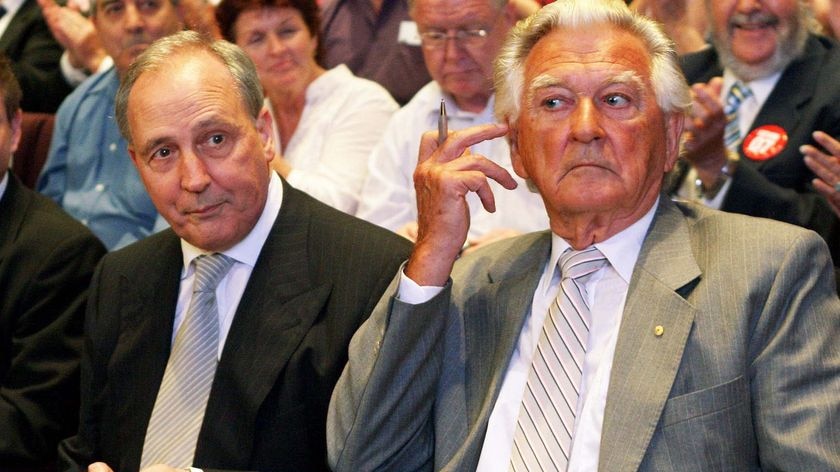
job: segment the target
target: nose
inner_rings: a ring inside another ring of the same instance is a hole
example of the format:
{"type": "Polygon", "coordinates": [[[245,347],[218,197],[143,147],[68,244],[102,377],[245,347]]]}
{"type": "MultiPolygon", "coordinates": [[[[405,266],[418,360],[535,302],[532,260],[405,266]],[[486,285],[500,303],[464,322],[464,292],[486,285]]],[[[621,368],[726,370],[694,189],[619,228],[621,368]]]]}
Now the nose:
{"type": "Polygon", "coordinates": [[[761,4],[761,0],[737,0],[736,7],[736,11],[743,13],[748,13],[754,11],[760,10],[762,5],[761,4]]]}
{"type": "Polygon", "coordinates": [[[597,107],[590,98],[580,98],[571,118],[571,137],[576,141],[584,143],[588,143],[603,138],[604,132],[600,122],[600,113],[597,107]]]}
{"type": "Polygon", "coordinates": [[[193,193],[200,193],[207,189],[212,180],[205,164],[203,160],[191,150],[187,150],[182,153],[179,164],[181,177],[181,186],[183,190],[193,193]]]}
{"type": "Polygon", "coordinates": [[[134,3],[129,1],[125,3],[125,12],[123,18],[124,27],[126,31],[134,32],[141,31],[144,26],[144,20],[138,9],[136,7],[134,3]]]}
{"type": "Polygon", "coordinates": [[[459,43],[459,40],[453,35],[448,35],[444,41],[443,47],[444,57],[446,61],[457,61],[460,57],[462,53],[462,47],[459,43]]]}
{"type": "Polygon", "coordinates": [[[268,48],[270,53],[276,54],[286,49],[286,43],[275,34],[269,34],[267,37],[268,44],[268,48]]]}

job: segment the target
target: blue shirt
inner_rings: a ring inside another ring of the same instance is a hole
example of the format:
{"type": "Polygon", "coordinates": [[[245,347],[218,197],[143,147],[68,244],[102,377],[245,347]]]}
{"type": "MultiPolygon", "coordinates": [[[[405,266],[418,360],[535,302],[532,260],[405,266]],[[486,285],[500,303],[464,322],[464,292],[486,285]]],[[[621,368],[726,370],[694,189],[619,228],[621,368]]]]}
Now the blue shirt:
{"type": "Polygon", "coordinates": [[[120,83],[115,69],[111,68],[86,80],[64,101],[58,110],[48,158],[38,180],[37,190],[56,201],[64,210],[87,226],[99,237],[110,251],[145,237],[153,232],[158,215],[127,152],[127,144],[120,134],[114,115],[114,99],[120,83]]]}

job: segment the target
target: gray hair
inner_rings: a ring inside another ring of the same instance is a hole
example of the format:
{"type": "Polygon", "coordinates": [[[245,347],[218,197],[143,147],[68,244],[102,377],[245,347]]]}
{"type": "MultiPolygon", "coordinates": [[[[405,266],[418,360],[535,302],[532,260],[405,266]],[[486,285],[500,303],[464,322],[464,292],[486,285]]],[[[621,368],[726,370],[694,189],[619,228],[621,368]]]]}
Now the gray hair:
{"type": "MultiPolygon", "coordinates": [[[[97,10],[97,4],[102,0],[90,0],[88,8],[86,12],[90,15],[95,15],[95,14],[97,10]]],[[[168,0],[174,6],[178,6],[180,0],[168,0]]]]}
{"type": "Polygon", "coordinates": [[[154,42],[132,63],[121,83],[115,99],[116,120],[122,135],[130,144],[132,140],[127,118],[128,99],[133,86],[142,74],[165,69],[175,56],[192,52],[205,52],[218,59],[224,64],[230,73],[236,86],[235,91],[243,102],[250,115],[256,120],[263,106],[264,98],[261,84],[254,64],[244,51],[234,44],[223,40],[217,40],[193,31],[182,31],[154,42]]]}
{"type": "Polygon", "coordinates": [[[665,113],[687,113],[691,105],[690,91],[681,70],[673,41],[664,33],[656,22],[630,10],[622,0],[559,0],[545,6],[528,18],[519,22],[511,31],[495,63],[494,74],[496,116],[501,121],[515,123],[519,114],[524,84],[524,63],[532,49],[539,40],[557,28],[599,27],[606,24],[631,33],[644,43],[651,57],[651,81],[658,106],[665,113]]]}
{"type": "MultiPolygon", "coordinates": [[[[496,9],[500,9],[504,7],[508,4],[510,0],[489,0],[490,5],[496,9]]],[[[416,5],[419,0],[407,0],[408,10],[410,12],[412,12],[416,5]]]]}

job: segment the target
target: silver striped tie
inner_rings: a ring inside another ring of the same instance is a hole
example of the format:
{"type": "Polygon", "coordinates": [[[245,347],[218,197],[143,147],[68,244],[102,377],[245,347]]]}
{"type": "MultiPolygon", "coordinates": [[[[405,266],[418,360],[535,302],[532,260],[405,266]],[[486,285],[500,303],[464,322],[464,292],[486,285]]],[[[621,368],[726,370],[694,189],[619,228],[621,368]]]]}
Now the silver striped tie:
{"type": "Polygon", "coordinates": [[[229,270],[235,260],[219,253],[195,258],[195,277],[191,302],[183,322],[176,336],[147,430],[141,460],[141,468],[160,463],[183,469],[192,465],[198,436],[216,369],[219,338],[218,309],[215,292],[220,281],[229,270]]]}
{"type": "Polygon", "coordinates": [[[585,278],[606,264],[606,258],[594,246],[581,251],[566,250],[558,262],[561,273],[560,292],[549,308],[548,312],[532,363],[516,428],[510,466],[511,471],[562,471],[566,469],[570,455],[583,363],[587,345],[590,321],[590,310],[586,300],[585,278]]]}
{"type": "Polygon", "coordinates": [[[752,96],[752,90],[740,81],[736,81],[730,89],[727,95],[724,110],[726,117],[726,123],[724,133],[724,143],[728,150],[737,151],[737,147],[741,141],[741,136],[738,115],[738,111],[743,101],[752,96]]]}

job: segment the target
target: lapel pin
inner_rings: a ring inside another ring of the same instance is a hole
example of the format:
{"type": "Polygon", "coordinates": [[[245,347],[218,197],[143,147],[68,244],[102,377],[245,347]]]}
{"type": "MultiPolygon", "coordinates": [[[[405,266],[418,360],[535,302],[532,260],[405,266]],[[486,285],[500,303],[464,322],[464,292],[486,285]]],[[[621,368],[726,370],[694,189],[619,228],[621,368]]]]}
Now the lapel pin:
{"type": "Polygon", "coordinates": [[[664,334],[664,327],[660,325],[658,325],[654,328],[654,332],[655,336],[660,337],[664,334]]]}

